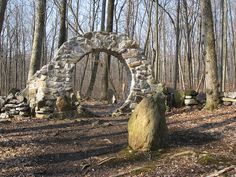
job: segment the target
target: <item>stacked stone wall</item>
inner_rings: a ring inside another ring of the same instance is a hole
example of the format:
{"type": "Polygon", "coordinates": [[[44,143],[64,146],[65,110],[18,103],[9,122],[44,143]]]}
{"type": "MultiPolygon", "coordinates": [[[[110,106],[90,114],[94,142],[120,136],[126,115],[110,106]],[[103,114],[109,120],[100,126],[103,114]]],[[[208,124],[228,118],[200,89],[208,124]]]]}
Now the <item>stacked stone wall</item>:
{"type": "Polygon", "coordinates": [[[76,109],[79,105],[79,100],[77,100],[72,85],[72,75],[75,64],[81,60],[85,56],[91,53],[104,52],[114,56],[124,64],[129,72],[130,79],[128,84],[129,88],[129,93],[128,97],[122,106],[117,111],[122,111],[126,109],[134,109],[135,105],[144,97],[152,93],[155,89],[155,83],[153,85],[152,68],[143,51],[135,41],[131,40],[126,36],[112,33],[100,32],[90,32],[81,36],[73,38],[63,44],[57,52],[53,60],[43,67],[33,76],[28,85],[30,106],[34,109],[37,117],[49,117],[60,111],[58,110],[57,105],[58,98],[68,98],[71,109],[76,109]]]}

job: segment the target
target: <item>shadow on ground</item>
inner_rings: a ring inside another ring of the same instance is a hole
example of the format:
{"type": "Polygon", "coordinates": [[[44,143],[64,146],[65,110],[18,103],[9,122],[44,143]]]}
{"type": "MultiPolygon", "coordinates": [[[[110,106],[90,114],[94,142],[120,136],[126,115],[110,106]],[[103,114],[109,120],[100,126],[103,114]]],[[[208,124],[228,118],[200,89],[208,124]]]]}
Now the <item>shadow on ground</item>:
{"type": "MultiPolygon", "coordinates": [[[[77,134],[81,136],[75,138],[69,134],[57,137],[53,136],[45,137],[40,139],[36,138],[29,140],[17,140],[5,142],[1,141],[0,144],[1,147],[19,147],[23,145],[32,143],[36,145],[44,146],[53,145],[55,146],[72,145],[76,148],[76,143],[78,146],[91,140],[108,139],[113,138],[115,143],[108,144],[96,147],[92,145],[86,150],[73,151],[63,152],[67,150],[63,148],[61,152],[51,151],[53,152],[40,153],[36,152],[36,154],[32,156],[23,156],[0,161],[0,168],[5,170],[22,166],[25,167],[30,167],[34,168],[43,167],[41,171],[31,171],[35,175],[57,176],[64,175],[72,175],[81,172],[81,167],[77,165],[80,164],[84,161],[96,156],[108,155],[114,154],[127,147],[127,131],[121,131],[118,129],[113,129],[113,126],[108,126],[107,128],[113,130],[105,133],[101,131],[93,134],[86,134],[94,128],[92,126],[90,130],[85,131],[85,134],[77,134]],[[75,166],[72,164],[78,164],[75,166]]],[[[192,128],[179,130],[174,131],[170,129],[169,136],[169,148],[186,147],[199,147],[218,140],[222,139],[223,135],[219,132],[204,132],[210,129],[228,125],[236,122],[236,117],[232,117],[219,122],[204,123],[192,128]]],[[[83,124],[74,122],[70,123],[64,123],[53,125],[47,125],[30,127],[14,128],[8,130],[4,130],[3,136],[13,133],[27,132],[31,133],[41,131],[63,130],[63,128],[74,127],[78,127],[83,128],[83,126],[88,124],[88,122],[83,124]]],[[[78,133],[81,130],[75,129],[74,131],[70,130],[71,135],[78,133]]],[[[14,175],[22,173],[20,168],[14,175]]],[[[123,121],[117,120],[118,123],[123,121]]],[[[127,122],[127,119],[122,120],[127,122]]],[[[11,177],[14,174],[10,174],[11,177]]]]}

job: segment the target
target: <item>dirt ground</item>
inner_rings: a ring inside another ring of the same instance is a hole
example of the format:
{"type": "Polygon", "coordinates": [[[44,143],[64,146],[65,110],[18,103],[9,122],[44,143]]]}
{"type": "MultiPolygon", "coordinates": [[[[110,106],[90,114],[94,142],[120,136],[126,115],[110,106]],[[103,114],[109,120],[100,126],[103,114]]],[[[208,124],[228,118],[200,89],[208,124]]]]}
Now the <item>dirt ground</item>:
{"type": "Polygon", "coordinates": [[[15,119],[10,123],[0,124],[0,176],[52,176],[56,177],[65,176],[95,176],[99,177],[106,176],[110,176],[114,177],[121,176],[206,176],[212,174],[230,176],[236,176],[236,106],[222,107],[217,111],[211,112],[200,110],[193,110],[185,108],[173,110],[167,114],[167,119],[169,131],[169,142],[167,147],[154,152],[136,153],[127,148],[127,123],[129,116],[111,117],[100,117],[59,120],[19,119],[15,119]]]}

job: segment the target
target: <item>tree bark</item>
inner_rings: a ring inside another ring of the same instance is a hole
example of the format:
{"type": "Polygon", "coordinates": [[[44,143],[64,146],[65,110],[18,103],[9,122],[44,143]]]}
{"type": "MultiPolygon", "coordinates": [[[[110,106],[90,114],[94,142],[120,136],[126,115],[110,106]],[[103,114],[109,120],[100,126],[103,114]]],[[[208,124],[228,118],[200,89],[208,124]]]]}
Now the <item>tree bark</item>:
{"type": "Polygon", "coordinates": [[[7,1],[9,0],[0,0],[0,34],[1,34],[3,26],[5,14],[6,9],[7,5],[7,1]]]}
{"type": "Polygon", "coordinates": [[[158,9],[159,5],[158,7],[159,0],[154,1],[156,2],[156,25],[155,23],[156,27],[155,34],[156,40],[156,44],[155,49],[156,47],[155,60],[155,79],[158,83],[159,77],[158,77],[159,75],[159,44],[158,46],[159,40],[159,18],[158,20],[159,16],[158,18],[159,14],[159,7],[158,9]]]}
{"type": "MultiPolygon", "coordinates": [[[[109,85],[109,74],[110,62],[111,56],[109,55],[105,55],[104,62],[102,80],[102,96],[101,94],[102,99],[106,100],[107,98],[107,93],[109,85]]],[[[113,30],[113,24],[114,8],[114,0],[108,0],[107,13],[107,22],[106,31],[108,32],[112,32],[113,30]]]]}
{"type": "Polygon", "coordinates": [[[60,15],[60,24],[59,35],[58,48],[66,41],[67,37],[66,19],[67,9],[67,0],[61,0],[60,15]]]}
{"type": "MultiPolygon", "coordinates": [[[[92,96],[92,93],[96,79],[97,72],[98,68],[100,53],[96,53],[94,56],[94,62],[92,71],[90,80],[88,89],[86,95],[88,98],[92,96]]],[[[105,29],[105,23],[106,7],[106,0],[103,0],[102,3],[102,7],[101,22],[101,31],[104,31],[105,29]]]]}
{"type": "Polygon", "coordinates": [[[228,16],[227,9],[227,0],[222,0],[221,2],[222,10],[221,8],[222,14],[222,30],[221,52],[221,90],[223,93],[225,89],[226,79],[226,71],[227,55],[227,20],[228,16]]]}
{"type": "Polygon", "coordinates": [[[41,54],[42,48],[43,37],[45,25],[46,4],[46,0],[38,0],[38,4],[36,18],[36,22],[35,26],[34,35],[33,45],[31,57],[30,62],[30,64],[28,76],[28,81],[40,67],[41,54]]]}
{"type": "Polygon", "coordinates": [[[174,89],[177,89],[177,84],[179,77],[178,78],[179,74],[178,75],[179,71],[178,63],[179,55],[179,44],[180,28],[180,0],[178,0],[177,8],[176,27],[176,37],[175,56],[174,71],[174,76],[173,83],[174,89]]]}
{"type": "Polygon", "coordinates": [[[205,62],[206,62],[205,66],[206,90],[206,104],[205,108],[211,110],[215,109],[218,107],[219,101],[218,80],[217,73],[217,62],[216,58],[215,41],[214,35],[213,18],[212,11],[211,0],[200,0],[201,12],[202,14],[203,26],[205,37],[205,41],[204,39],[205,45],[205,53],[204,51],[205,57],[205,62]]]}

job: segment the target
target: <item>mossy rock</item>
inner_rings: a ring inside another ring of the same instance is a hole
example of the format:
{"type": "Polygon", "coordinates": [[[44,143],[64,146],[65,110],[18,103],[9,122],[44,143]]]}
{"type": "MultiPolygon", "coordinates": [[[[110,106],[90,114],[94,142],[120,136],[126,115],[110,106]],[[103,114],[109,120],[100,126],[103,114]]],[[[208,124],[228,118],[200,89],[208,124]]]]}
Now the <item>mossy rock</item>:
{"type": "Polygon", "coordinates": [[[194,97],[198,95],[198,93],[194,90],[190,90],[192,89],[188,90],[185,90],[185,96],[193,96],[194,97]]]}
{"type": "Polygon", "coordinates": [[[184,105],[185,93],[184,91],[175,90],[173,91],[174,97],[174,107],[182,107],[184,105]]]}
{"type": "Polygon", "coordinates": [[[56,103],[57,110],[60,112],[72,110],[72,108],[71,99],[69,97],[65,96],[61,96],[57,98],[56,103]]]}
{"type": "Polygon", "coordinates": [[[165,117],[165,111],[166,107],[165,106],[166,98],[164,94],[162,93],[157,93],[151,97],[148,98],[144,98],[136,107],[128,123],[128,139],[129,145],[133,150],[138,151],[146,151],[155,150],[159,148],[164,146],[166,144],[167,136],[168,129],[167,128],[165,117]]]}

